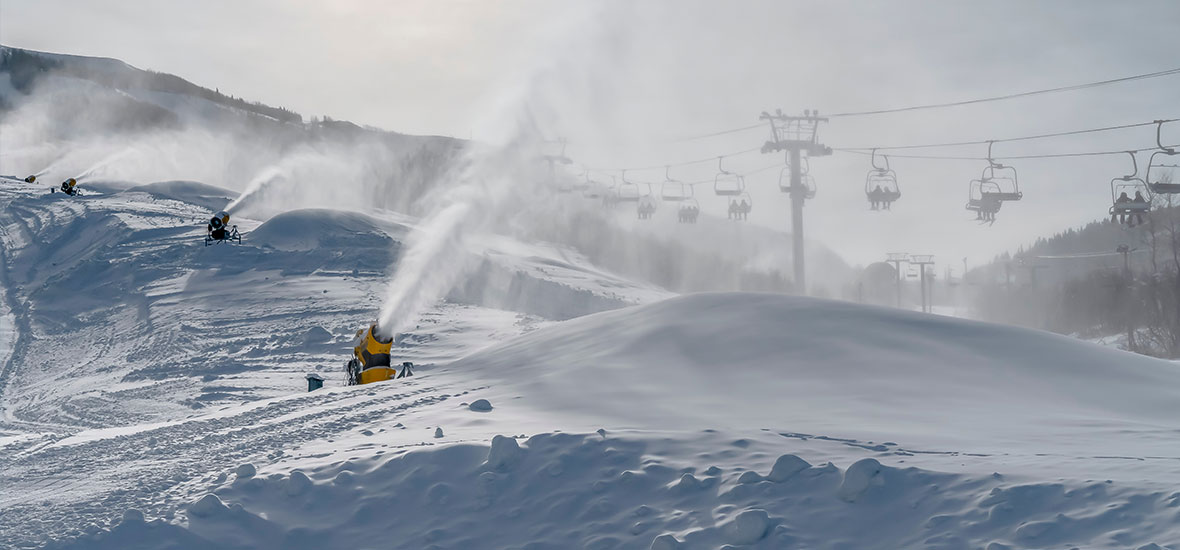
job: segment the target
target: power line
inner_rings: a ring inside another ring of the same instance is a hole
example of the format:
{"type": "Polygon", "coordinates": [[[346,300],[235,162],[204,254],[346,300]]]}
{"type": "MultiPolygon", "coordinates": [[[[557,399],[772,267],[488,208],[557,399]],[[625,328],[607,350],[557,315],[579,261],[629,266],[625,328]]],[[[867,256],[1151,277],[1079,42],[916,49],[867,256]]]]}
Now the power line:
{"type": "MultiPolygon", "coordinates": [[[[1180,74],[1180,68],[1174,68],[1165,70],[1081,84],[1044,89],[959,101],[873,110],[845,112],[825,115],[832,118],[862,116],[904,112],[969,105],[1027,97],[1060,92],[1074,91],[1139,80],[1155,78],[1180,74]]],[[[702,134],[688,136],[668,141],[667,143],[672,143],[696,140],[746,131],[764,127],[761,123],[702,134]]]]}
{"type": "Polygon", "coordinates": [[[869,147],[847,147],[838,149],[844,151],[852,151],[856,150],[869,151],[875,149],[881,151],[948,147],[974,145],[984,145],[990,143],[999,143],[1032,140],[1110,131],[1156,125],[1160,123],[1167,123],[1176,122],[1180,119],[1167,119],[1147,122],[1120,125],[1097,128],[1041,134],[1009,138],[954,142],[906,145],[869,147]]]}

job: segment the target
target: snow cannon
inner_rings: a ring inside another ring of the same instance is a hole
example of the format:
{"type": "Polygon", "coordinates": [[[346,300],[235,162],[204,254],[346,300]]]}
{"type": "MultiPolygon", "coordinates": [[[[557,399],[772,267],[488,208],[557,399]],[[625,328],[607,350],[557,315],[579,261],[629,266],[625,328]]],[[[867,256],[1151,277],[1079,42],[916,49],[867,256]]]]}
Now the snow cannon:
{"type": "Polygon", "coordinates": [[[35,175],[30,175],[23,179],[27,183],[35,183],[37,176],[35,175]]]}
{"type": "Polygon", "coordinates": [[[366,329],[358,330],[354,341],[353,356],[346,364],[347,385],[358,385],[413,376],[412,370],[413,366],[411,362],[403,362],[400,371],[391,364],[391,356],[392,338],[383,338],[376,334],[377,324],[373,323],[366,329]]]}
{"type": "Polygon", "coordinates": [[[77,183],[76,178],[69,178],[62,182],[60,186],[60,190],[67,195],[74,196],[78,194],[77,183]]]}
{"type": "Polygon", "coordinates": [[[205,245],[207,246],[224,242],[236,242],[241,243],[241,238],[236,225],[229,225],[230,216],[226,211],[221,211],[214,215],[207,224],[207,235],[205,239],[205,245]]]}

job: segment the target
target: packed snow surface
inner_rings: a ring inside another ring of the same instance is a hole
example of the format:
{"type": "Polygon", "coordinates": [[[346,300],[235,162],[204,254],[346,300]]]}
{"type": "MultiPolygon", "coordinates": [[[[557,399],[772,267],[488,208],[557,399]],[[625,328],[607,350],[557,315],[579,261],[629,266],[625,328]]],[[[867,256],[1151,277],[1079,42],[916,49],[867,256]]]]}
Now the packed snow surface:
{"type": "Polygon", "coordinates": [[[1012,548],[1180,548],[1180,373],[1173,364],[1033,331],[816,299],[739,293],[676,296],[608,274],[562,248],[486,235],[470,250],[484,265],[397,343],[396,353],[423,366],[412,379],[343,388],[340,369],[351,333],[373,319],[381,292],[412,219],[374,212],[299,210],[264,220],[238,219],[244,244],[204,247],[201,238],[218,192],[189,183],[105,189],[73,200],[45,193],[45,188],[10,179],[0,182],[2,275],[0,407],[0,547],[107,549],[517,548],[522,549],[910,548],[1002,550],[1012,548]],[[306,393],[306,373],[324,373],[328,387],[306,393]]]}

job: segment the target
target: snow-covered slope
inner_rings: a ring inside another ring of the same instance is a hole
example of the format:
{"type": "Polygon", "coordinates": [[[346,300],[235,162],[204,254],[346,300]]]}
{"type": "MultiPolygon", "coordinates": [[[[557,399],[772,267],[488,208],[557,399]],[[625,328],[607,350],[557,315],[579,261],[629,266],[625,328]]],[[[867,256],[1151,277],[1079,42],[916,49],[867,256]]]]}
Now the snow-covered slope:
{"type": "Polygon", "coordinates": [[[295,211],[260,222],[238,219],[246,233],[243,246],[202,247],[198,238],[216,190],[176,182],[63,200],[16,180],[3,182],[4,297],[17,341],[1,380],[5,415],[0,428],[0,538],[16,547],[87,548],[762,548],[1126,548],[1180,546],[1180,476],[1173,438],[1180,428],[1180,373],[1173,365],[1039,332],[829,301],[762,294],[722,293],[676,297],[614,277],[564,249],[487,236],[471,248],[487,262],[460,291],[486,300],[443,304],[399,342],[399,352],[426,365],[412,379],[348,388],[334,375],[350,332],[374,315],[376,297],[412,218],[379,212],[295,211]],[[485,306],[496,300],[548,304],[572,317],[623,303],[645,304],[559,322],[485,306]],[[302,375],[311,369],[330,373],[329,388],[305,394],[302,375]]]}
{"type": "MultiPolygon", "coordinates": [[[[235,217],[245,236],[243,246],[203,246],[204,221],[228,200],[223,190],[190,182],[168,182],[103,193],[88,185],[79,199],[48,193],[44,187],[6,179],[1,190],[0,236],[5,244],[4,278],[22,340],[4,378],[3,405],[12,418],[61,426],[67,432],[79,426],[110,426],[183,416],[216,404],[288,394],[302,386],[302,373],[314,370],[335,372],[353,331],[375,316],[378,298],[411,221],[402,216],[305,209],[277,216],[264,223],[235,217]]],[[[504,309],[513,286],[544,287],[569,317],[663,297],[661,291],[615,279],[603,272],[582,278],[589,268],[574,255],[544,247],[521,245],[533,257],[497,262],[492,243],[480,251],[508,280],[469,281],[468,300],[457,299],[430,314],[419,328],[398,341],[400,350],[425,366],[449,360],[543,322],[542,318],[504,309]]]]}

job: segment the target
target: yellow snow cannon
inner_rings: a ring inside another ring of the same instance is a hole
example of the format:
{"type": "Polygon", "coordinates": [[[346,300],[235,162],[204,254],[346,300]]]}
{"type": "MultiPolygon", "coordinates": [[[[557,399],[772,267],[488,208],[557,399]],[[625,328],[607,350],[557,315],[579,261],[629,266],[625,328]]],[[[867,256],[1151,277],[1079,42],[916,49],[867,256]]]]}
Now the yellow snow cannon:
{"type": "Polygon", "coordinates": [[[74,196],[78,194],[77,183],[76,178],[69,178],[62,182],[60,186],[60,190],[67,195],[74,196]]]}
{"type": "Polygon", "coordinates": [[[376,334],[377,323],[373,323],[366,329],[358,330],[354,341],[353,356],[346,364],[347,384],[352,385],[366,384],[381,381],[408,377],[413,375],[412,369],[413,365],[409,362],[403,362],[400,371],[391,364],[391,356],[392,338],[383,338],[376,334]]]}
{"type": "Polygon", "coordinates": [[[37,176],[35,175],[29,175],[23,180],[27,183],[35,183],[37,176]]]}
{"type": "Polygon", "coordinates": [[[207,234],[205,238],[205,246],[218,243],[235,241],[240,244],[241,238],[236,225],[229,226],[230,216],[226,211],[221,211],[214,215],[207,224],[207,234]]]}

